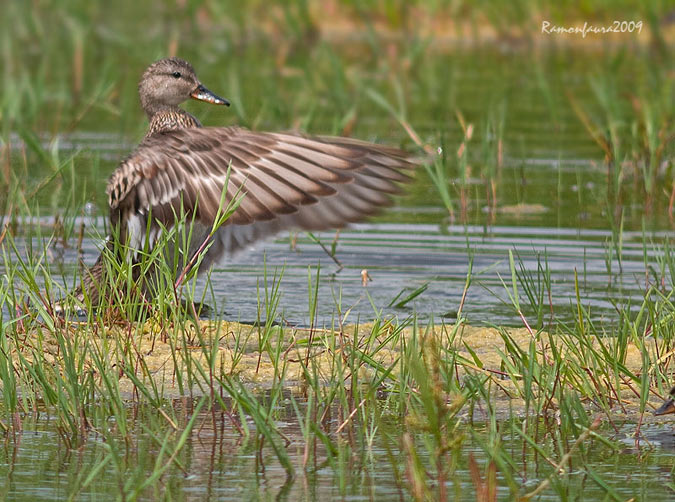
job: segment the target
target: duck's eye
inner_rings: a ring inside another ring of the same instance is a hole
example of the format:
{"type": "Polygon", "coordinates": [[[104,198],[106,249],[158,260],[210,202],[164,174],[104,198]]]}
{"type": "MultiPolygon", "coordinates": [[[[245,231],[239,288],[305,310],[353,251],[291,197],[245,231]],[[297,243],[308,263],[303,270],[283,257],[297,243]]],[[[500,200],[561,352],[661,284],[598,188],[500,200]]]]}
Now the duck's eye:
{"type": "Polygon", "coordinates": [[[181,76],[182,76],[180,72],[176,71],[174,72],[173,72],[172,76],[177,79],[181,78],[181,76]]]}

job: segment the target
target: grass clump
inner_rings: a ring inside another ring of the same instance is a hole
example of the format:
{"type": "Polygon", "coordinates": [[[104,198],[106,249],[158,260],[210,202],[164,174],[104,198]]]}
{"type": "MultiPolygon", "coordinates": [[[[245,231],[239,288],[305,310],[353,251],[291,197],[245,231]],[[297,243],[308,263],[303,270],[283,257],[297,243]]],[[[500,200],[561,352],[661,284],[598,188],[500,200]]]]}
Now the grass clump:
{"type": "MultiPolygon", "coordinates": [[[[637,313],[624,307],[616,325],[598,325],[578,297],[576,321],[569,323],[547,320],[539,313],[548,311],[545,283],[538,285],[512,257],[510,296],[523,328],[469,327],[461,316],[454,324],[376,317],[373,323],[346,324],[349,311],[336,296],[335,319],[326,326],[311,316],[308,328],[285,326],[278,305],[283,275],[265,276],[259,291],[261,317],[256,325],[195,318],[193,311],[177,308],[174,297],[156,303],[154,309],[113,303],[126,299],[113,296],[111,308],[140,316],[134,321],[92,310],[86,319],[54,316],[45,305],[37,310],[14,308],[26,303],[9,291],[22,292],[33,304],[41,305],[40,274],[54,282],[40,255],[5,260],[6,278],[2,285],[3,312],[13,312],[2,320],[0,371],[3,395],[0,422],[5,434],[14,438],[39,415],[50,415],[67,448],[94,449],[92,466],[79,475],[80,484],[70,495],[99,489],[111,474],[121,497],[178,490],[162,483],[166,476],[193,471],[189,451],[205,429],[219,437],[240,437],[240,452],[252,446],[258,467],[278,465],[285,473],[287,490],[295,490],[297,478],[311,479],[328,466],[339,494],[355,493],[353,458],[368,470],[376,465],[390,473],[398,491],[419,500],[448,500],[463,494],[459,491],[468,473],[476,494],[504,493],[529,499],[543,493],[582,494],[584,485],[570,465],[590,469],[599,492],[610,496],[625,492],[616,479],[594,471],[597,456],[619,452],[620,424],[630,424],[634,444],[642,448],[650,440],[641,429],[653,420],[648,415],[669,388],[674,337],[672,283],[650,287],[637,313]],[[527,309],[518,301],[523,291],[531,304],[527,309]],[[526,321],[532,311],[537,322],[526,321]]],[[[309,312],[316,312],[318,271],[308,274],[309,312]]],[[[173,284],[176,271],[168,267],[157,271],[173,284]]],[[[664,270],[674,270],[668,253],[664,253],[664,270]]],[[[541,278],[549,277],[543,261],[541,278]]]]}

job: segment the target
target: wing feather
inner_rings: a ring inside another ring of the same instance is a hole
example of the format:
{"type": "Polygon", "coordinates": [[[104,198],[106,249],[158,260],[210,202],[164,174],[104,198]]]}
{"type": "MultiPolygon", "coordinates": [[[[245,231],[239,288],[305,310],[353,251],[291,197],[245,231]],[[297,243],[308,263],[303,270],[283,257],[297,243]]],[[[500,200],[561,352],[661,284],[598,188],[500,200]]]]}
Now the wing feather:
{"type": "Polygon", "coordinates": [[[128,242],[138,245],[142,238],[137,233],[148,213],[152,215],[150,224],[171,227],[181,206],[189,216],[193,214],[204,228],[210,228],[217,213],[225,189],[225,204],[243,193],[240,205],[218,234],[210,253],[215,255],[238,250],[281,230],[294,228],[312,230],[340,227],[363,219],[391,202],[390,195],[401,192],[399,185],[412,179],[409,174],[417,165],[407,153],[397,149],[346,138],[312,137],[283,133],[259,133],[236,127],[223,128],[193,128],[168,131],[150,136],[117,168],[110,178],[107,191],[113,225],[120,222],[128,242]],[[225,187],[229,169],[229,183],[225,187]]]}

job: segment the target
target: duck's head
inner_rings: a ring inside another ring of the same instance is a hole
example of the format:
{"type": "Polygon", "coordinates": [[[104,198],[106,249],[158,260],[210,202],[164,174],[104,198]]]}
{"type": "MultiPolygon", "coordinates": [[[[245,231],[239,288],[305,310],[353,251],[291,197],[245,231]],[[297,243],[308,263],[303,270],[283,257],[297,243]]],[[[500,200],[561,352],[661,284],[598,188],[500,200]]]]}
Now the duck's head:
{"type": "Polygon", "coordinates": [[[661,407],[654,411],[654,415],[663,415],[668,414],[675,413],[675,386],[669,391],[669,399],[665,401],[661,407]]]}
{"type": "Polygon", "coordinates": [[[139,84],[139,92],[142,106],[146,113],[150,117],[162,109],[176,106],[191,98],[219,105],[230,105],[229,101],[216,95],[203,86],[197,77],[193,68],[187,61],[174,57],[159,60],[150,65],[143,74],[139,84]]]}

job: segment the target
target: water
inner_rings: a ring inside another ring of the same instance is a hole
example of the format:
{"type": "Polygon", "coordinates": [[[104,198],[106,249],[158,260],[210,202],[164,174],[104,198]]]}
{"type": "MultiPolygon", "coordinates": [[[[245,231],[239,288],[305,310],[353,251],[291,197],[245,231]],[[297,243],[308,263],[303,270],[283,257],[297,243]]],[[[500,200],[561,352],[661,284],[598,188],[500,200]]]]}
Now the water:
{"type": "MultiPolygon", "coordinates": [[[[410,123],[427,144],[443,149],[451,164],[449,185],[455,211],[452,220],[423,168],[396,207],[373,220],[341,231],[337,248],[342,271],[320,247],[301,234],[294,250],[285,234],[214,268],[207,300],[226,320],[257,321],[259,285],[281,276],[280,318],[293,325],[309,325],[309,273],[314,281],[320,265],[318,323],[329,325],[341,315],[348,322],[368,322],[378,315],[453,321],[461,304],[469,262],[473,257],[473,276],[461,311],[471,324],[523,325],[508,294],[512,291],[509,252],[531,278],[534,294],[547,307],[540,313],[529,303],[520,278],[519,291],[522,314],[533,327],[546,327],[553,322],[574,322],[577,280],[581,302],[594,320],[610,327],[617,319],[616,306],[637,309],[648,287],[660,281],[661,244],[673,238],[673,215],[668,213],[669,186],[662,186],[649,214],[632,169],[626,169],[622,244],[618,246],[603,151],[592,139],[568,100],[570,95],[603,133],[606,115],[593,88],[599,82],[612,81],[618,96],[632,95],[646,85],[672,89],[672,77],[660,82],[657,69],[667,65],[647,49],[550,47],[537,53],[480,46],[428,53],[410,62],[414,69],[400,81],[410,123]],[[472,170],[460,174],[454,157],[464,136],[457,115],[476,127],[467,149],[472,170]],[[503,160],[496,174],[497,212],[490,214],[488,199],[497,136],[503,140],[503,160]],[[411,291],[426,284],[427,290],[402,308],[389,307],[402,290],[411,291]],[[540,284],[539,266],[550,271],[551,293],[540,284]],[[364,268],[372,279],[365,288],[361,281],[364,268]]],[[[353,106],[357,112],[354,137],[415,148],[400,125],[359,90],[371,86],[396,104],[396,91],[389,70],[376,51],[348,44],[330,49],[361,79],[356,85],[326,58],[313,59],[305,47],[290,53],[286,75],[276,69],[268,47],[242,47],[226,68],[206,63],[196,70],[211,90],[238,103],[231,111],[190,103],[186,107],[210,126],[238,123],[258,129],[283,130],[298,126],[307,132],[337,134],[353,106]]],[[[305,499],[385,500],[410,498],[401,458],[392,463],[388,447],[398,454],[399,443],[386,443],[384,434],[347,465],[323,464],[309,474],[289,481],[268,448],[243,440],[221,415],[216,429],[204,414],[178,457],[183,469],[172,468],[161,489],[180,500],[305,499]]],[[[79,153],[50,184],[42,185],[54,172],[46,159],[27,152],[28,163],[16,173],[29,200],[39,206],[43,215],[93,213],[98,221],[85,218],[89,229],[100,228],[105,212],[105,179],[141,136],[145,125],[135,99],[137,74],[144,64],[120,68],[118,94],[85,114],[74,131],[67,132],[70,116],[37,134],[38,141],[62,158],[79,153]]],[[[107,451],[102,437],[94,433],[78,451],[65,448],[54,418],[24,421],[24,431],[0,448],[0,482],[11,500],[64,499],[107,451]]],[[[625,449],[613,450],[596,443],[582,458],[574,456],[568,491],[571,499],[596,500],[607,496],[590,474],[600,474],[622,498],[667,499],[672,478],[672,426],[648,425],[642,431],[651,435],[655,448],[645,456],[631,448],[631,440],[614,433],[625,449]]],[[[80,499],[105,498],[127,482],[140,485],[153,467],[159,448],[140,425],[124,460],[137,466],[120,475],[111,462],[80,495],[80,499]]],[[[47,260],[69,286],[80,258],[92,265],[100,242],[91,233],[84,239],[82,255],[73,246],[51,245],[47,260]]],[[[461,463],[448,489],[459,500],[476,500],[465,460],[469,451],[482,460],[482,449],[467,439],[461,463]]],[[[517,479],[526,489],[533,489],[550,467],[527,448],[517,479]]],[[[290,439],[289,453],[294,465],[301,465],[304,440],[291,419],[280,428],[290,439]]],[[[11,134],[12,158],[21,167],[24,140],[11,134]]],[[[323,231],[317,237],[329,246],[335,234],[323,231]]],[[[203,54],[188,45],[182,55],[194,56],[203,54]]],[[[538,500],[559,500],[550,489],[538,500]]],[[[140,500],[161,498],[155,493],[144,491],[140,500]]],[[[499,500],[510,500],[507,489],[500,490],[499,500]]],[[[0,194],[1,207],[7,207],[7,194],[0,194]]],[[[391,437],[399,437],[403,424],[398,424],[391,437]]],[[[673,168],[666,158],[662,172],[673,168]]],[[[620,123],[626,133],[631,122],[620,123]]],[[[626,435],[636,427],[628,422],[626,435]]],[[[513,440],[517,452],[523,443],[513,440]]]]}
{"type": "MultiPolygon", "coordinates": [[[[310,294],[308,280],[311,274],[313,287],[319,273],[318,323],[328,325],[348,313],[346,322],[367,322],[380,315],[398,317],[401,321],[414,313],[423,320],[454,321],[461,302],[470,262],[473,258],[472,280],[461,311],[471,324],[491,323],[509,326],[522,326],[522,321],[511,299],[512,283],[509,253],[513,256],[520,275],[518,282],[521,309],[530,325],[538,327],[554,322],[572,322],[577,314],[575,272],[582,304],[589,312],[591,319],[610,325],[616,321],[616,310],[625,306],[638,309],[649,287],[658,283],[658,263],[663,260],[663,249],[659,247],[643,250],[642,232],[625,231],[621,248],[621,262],[617,259],[611,230],[502,226],[488,227],[398,223],[363,223],[340,232],[336,255],[343,269],[317,244],[300,233],[293,249],[290,234],[259,244],[213,268],[209,276],[203,274],[198,281],[197,296],[205,295],[205,302],[215,309],[214,316],[249,323],[257,322],[261,304],[264,319],[264,283],[281,280],[281,297],[277,311],[290,325],[307,326],[310,294]],[[427,290],[399,309],[391,306],[425,284],[427,290]],[[528,300],[523,284],[532,286],[534,299],[528,300]],[[362,270],[367,270],[370,280],[363,286],[362,270]],[[541,302],[547,307],[542,315],[536,308],[541,302]],[[543,271],[548,271],[550,292],[543,271]]],[[[70,284],[79,257],[91,265],[98,256],[100,239],[84,239],[81,256],[73,246],[65,248],[57,241],[52,244],[48,254],[54,271],[61,271],[63,284],[70,284]]],[[[335,232],[320,232],[315,236],[330,249],[335,232]]],[[[649,233],[654,243],[663,242],[668,231],[649,233]]],[[[37,239],[32,248],[42,249],[37,239]]]]}
{"type": "MultiPolygon", "coordinates": [[[[184,446],[176,456],[181,468],[173,466],[158,491],[147,489],[138,493],[138,500],[156,500],[159,494],[178,500],[205,500],[232,501],[258,499],[311,500],[340,498],[346,500],[411,500],[405,477],[405,463],[400,451],[396,429],[386,431],[389,436],[379,434],[372,444],[362,445],[360,460],[327,461],[329,457],[321,444],[316,448],[317,462],[309,462],[307,472],[299,470],[294,478],[288,478],[269,446],[263,446],[238,434],[225,414],[217,412],[215,426],[211,413],[200,414],[184,446]]],[[[60,500],[72,495],[74,486],[80,486],[92,468],[102,461],[108,451],[101,436],[93,433],[78,450],[68,450],[48,419],[27,420],[27,429],[0,450],[0,484],[4,483],[8,500],[60,500]]],[[[598,442],[588,445],[585,455],[572,455],[570,473],[562,479],[565,494],[585,500],[601,500],[606,492],[593,481],[593,476],[603,479],[615,493],[626,499],[632,497],[666,500],[671,492],[667,485],[671,479],[668,466],[673,464],[673,431],[668,426],[644,426],[643,433],[655,443],[667,443],[667,448],[643,449],[641,453],[633,449],[634,443],[622,430],[616,433],[617,440],[626,437],[624,449],[613,450],[598,442]]],[[[152,473],[158,457],[164,465],[168,460],[168,453],[161,456],[155,439],[139,429],[130,445],[113,438],[115,448],[126,448],[133,467],[121,475],[112,461],[107,464],[102,475],[80,490],[75,500],[106,497],[117,492],[120,484],[139,485],[152,473]]],[[[522,447],[517,435],[510,437],[505,426],[504,447],[520,462],[515,475],[524,493],[533,490],[550,472],[551,468],[531,453],[519,454],[522,447]]],[[[291,444],[287,449],[295,466],[302,465],[305,441],[287,401],[276,424],[291,444]]],[[[466,461],[462,460],[446,485],[451,500],[476,501],[475,493],[466,461]]],[[[462,446],[463,454],[473,454],[483,469],[485,457],[480,447],[467,437],[462,446]]],[[[498,500],[513,500],[500,474],[498,500]]],[[[559,496],[548,489],[537,501],[559,501],[559,496]]],[[[483,432],[484,426],[480,423],[473,425],[476,431],[483,432]]],[[[179,420],[187,420],[186,416],[179,412],[179,420]]],[[[332,423],[327,426],[333,430],[338,423],[332,423]]],[[[175,405],[179,411],[184,403],[175,405]]]]}

